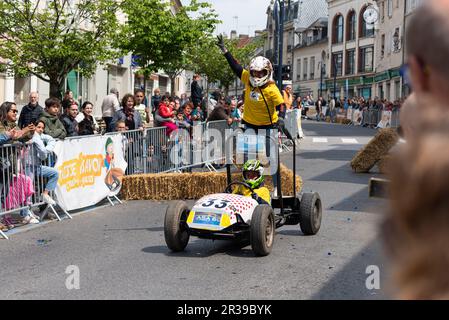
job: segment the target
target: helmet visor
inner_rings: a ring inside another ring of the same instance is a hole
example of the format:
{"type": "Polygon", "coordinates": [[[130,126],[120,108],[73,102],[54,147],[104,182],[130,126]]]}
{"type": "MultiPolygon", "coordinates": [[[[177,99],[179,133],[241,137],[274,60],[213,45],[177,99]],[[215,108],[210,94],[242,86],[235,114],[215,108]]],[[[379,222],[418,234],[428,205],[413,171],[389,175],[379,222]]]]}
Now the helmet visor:
{"type": "Polygon", "coordinates": [[[256,180],[260,177],[260,173],[257,171],[245,171],[244,170],[243,175],[246,180],[256,180]]]}
{"type": "Polygon", "coordinates": [[[268,72],[265,68],[264,70],[251,70],[250,74],[251,74],[252,77],[257,78],[262,78],[266,76],[267,76],[268,72]]]}

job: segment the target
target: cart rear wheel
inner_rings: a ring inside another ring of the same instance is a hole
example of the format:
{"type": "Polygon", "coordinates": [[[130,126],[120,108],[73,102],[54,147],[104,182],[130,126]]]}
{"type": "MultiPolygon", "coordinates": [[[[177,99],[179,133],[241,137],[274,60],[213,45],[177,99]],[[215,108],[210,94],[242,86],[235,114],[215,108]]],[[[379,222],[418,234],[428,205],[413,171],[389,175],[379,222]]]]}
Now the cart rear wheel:
{"type": "Polygon", "coordinates": [[[302,232],[306,235],[313,235],[317,234],[319,230],[321,225],[322,215],[322,205],[320,197],[318,193],[304,193],[302,196],[300,206],[300,225],[302,232]]]}
{"type": "Polygon", "coordinates": [[[256,256],[264,256],[268,255],[271,251],[274,241],[275,229],[273,209],[267,205],[258,205],[255,209],[252,217],[250,231],[250,242],[253,250],[256,256]]]}
{"type": "Polygon", "coordinates": [[[165,214],[164,229],[164,234],[166,243],[169,249],[175,252],[183,251],[187,245],[189,240],[190,236],[187,224],[187,220],[189,212],[187,205],[184,201],[174,201],[169,204],[165,214]]]}

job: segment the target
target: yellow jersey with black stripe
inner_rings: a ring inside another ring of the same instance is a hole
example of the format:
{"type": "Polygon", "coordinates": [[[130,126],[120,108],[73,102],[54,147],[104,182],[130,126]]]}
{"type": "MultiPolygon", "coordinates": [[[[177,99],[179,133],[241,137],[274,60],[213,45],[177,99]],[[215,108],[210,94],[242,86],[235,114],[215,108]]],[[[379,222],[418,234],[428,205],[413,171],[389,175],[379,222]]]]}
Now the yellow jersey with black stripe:
{"type": "MultiPolygon", "coordinates": [[[[269,189],[265,187],[261,187],[257,189],[254,189],[254,192],[261,198],[269,204],[271,203],[271,198],[269,189]]],[[[251,197],[251,193],[250,189],[244,186],[240,185],[238,187],[234,188],[233,193],[233,194],[237,194],[242,195],[247,197],[251,197]]]]}
{"type": "Polygon", "coordinates": [[[248,70],[243,70],[241,78],[242,83],[245,85],[245,94],[244,107],[243,120],[248,123],[257,126],[264,126],[276,123],[278,122],[278,115],[276,111],[276,106],[283,104],[284,100],[277,86],[273,83],[268,84],[265,88],[255,88],[250,85],[250,74],[248,70]],[[264,101],[263,96],[264,96],[267,103],[269,112],[271,116],[271,122],[267,109],[267,107],[264,101]],[[263,95],[262,97],[261,91],[263,95]]]}

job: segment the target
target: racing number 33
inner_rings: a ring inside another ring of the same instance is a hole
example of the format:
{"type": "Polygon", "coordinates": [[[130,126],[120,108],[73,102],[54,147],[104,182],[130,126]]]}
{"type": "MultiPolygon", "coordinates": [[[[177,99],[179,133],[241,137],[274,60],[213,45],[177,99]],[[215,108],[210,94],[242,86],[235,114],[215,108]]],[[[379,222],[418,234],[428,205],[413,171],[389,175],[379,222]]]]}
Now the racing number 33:
{"type": "Polygon", "coordinates": [[[225,200],[209,199],[209,200],[201,205],[204,207],[212,207],[210,206],[214,205],[214,207],[218,209],[222,209],[226,207],[229,203],[231,201],[225,200]],[[217,204],[214,203],[218,202],[217,203],[217,204]]]}

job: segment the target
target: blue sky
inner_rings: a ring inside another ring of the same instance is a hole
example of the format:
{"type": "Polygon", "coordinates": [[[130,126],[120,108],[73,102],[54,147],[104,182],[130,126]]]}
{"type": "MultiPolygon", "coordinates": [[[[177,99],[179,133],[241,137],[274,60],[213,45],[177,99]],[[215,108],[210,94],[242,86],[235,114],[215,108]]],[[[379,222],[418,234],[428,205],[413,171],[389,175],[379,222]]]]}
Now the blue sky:
{"type": "MultiPolygon", "coordinates": [[[[263,30],[266,26],[267,17],[266,14],[266,10],[271,0],[203,0],[201,1],[210,3],[219,15],[219,20],[223,20],[222,24],[217,26],[216,34],[225,32],[228,36],[231,30],[237,29],[238,34],[245,34],[254,35],[254,30],[263,30]],[[238,17],[237,19],[233,17],[238,17]]],[[[182,0],[182,3],[188,3],[188,0],[182,0]]]]}

